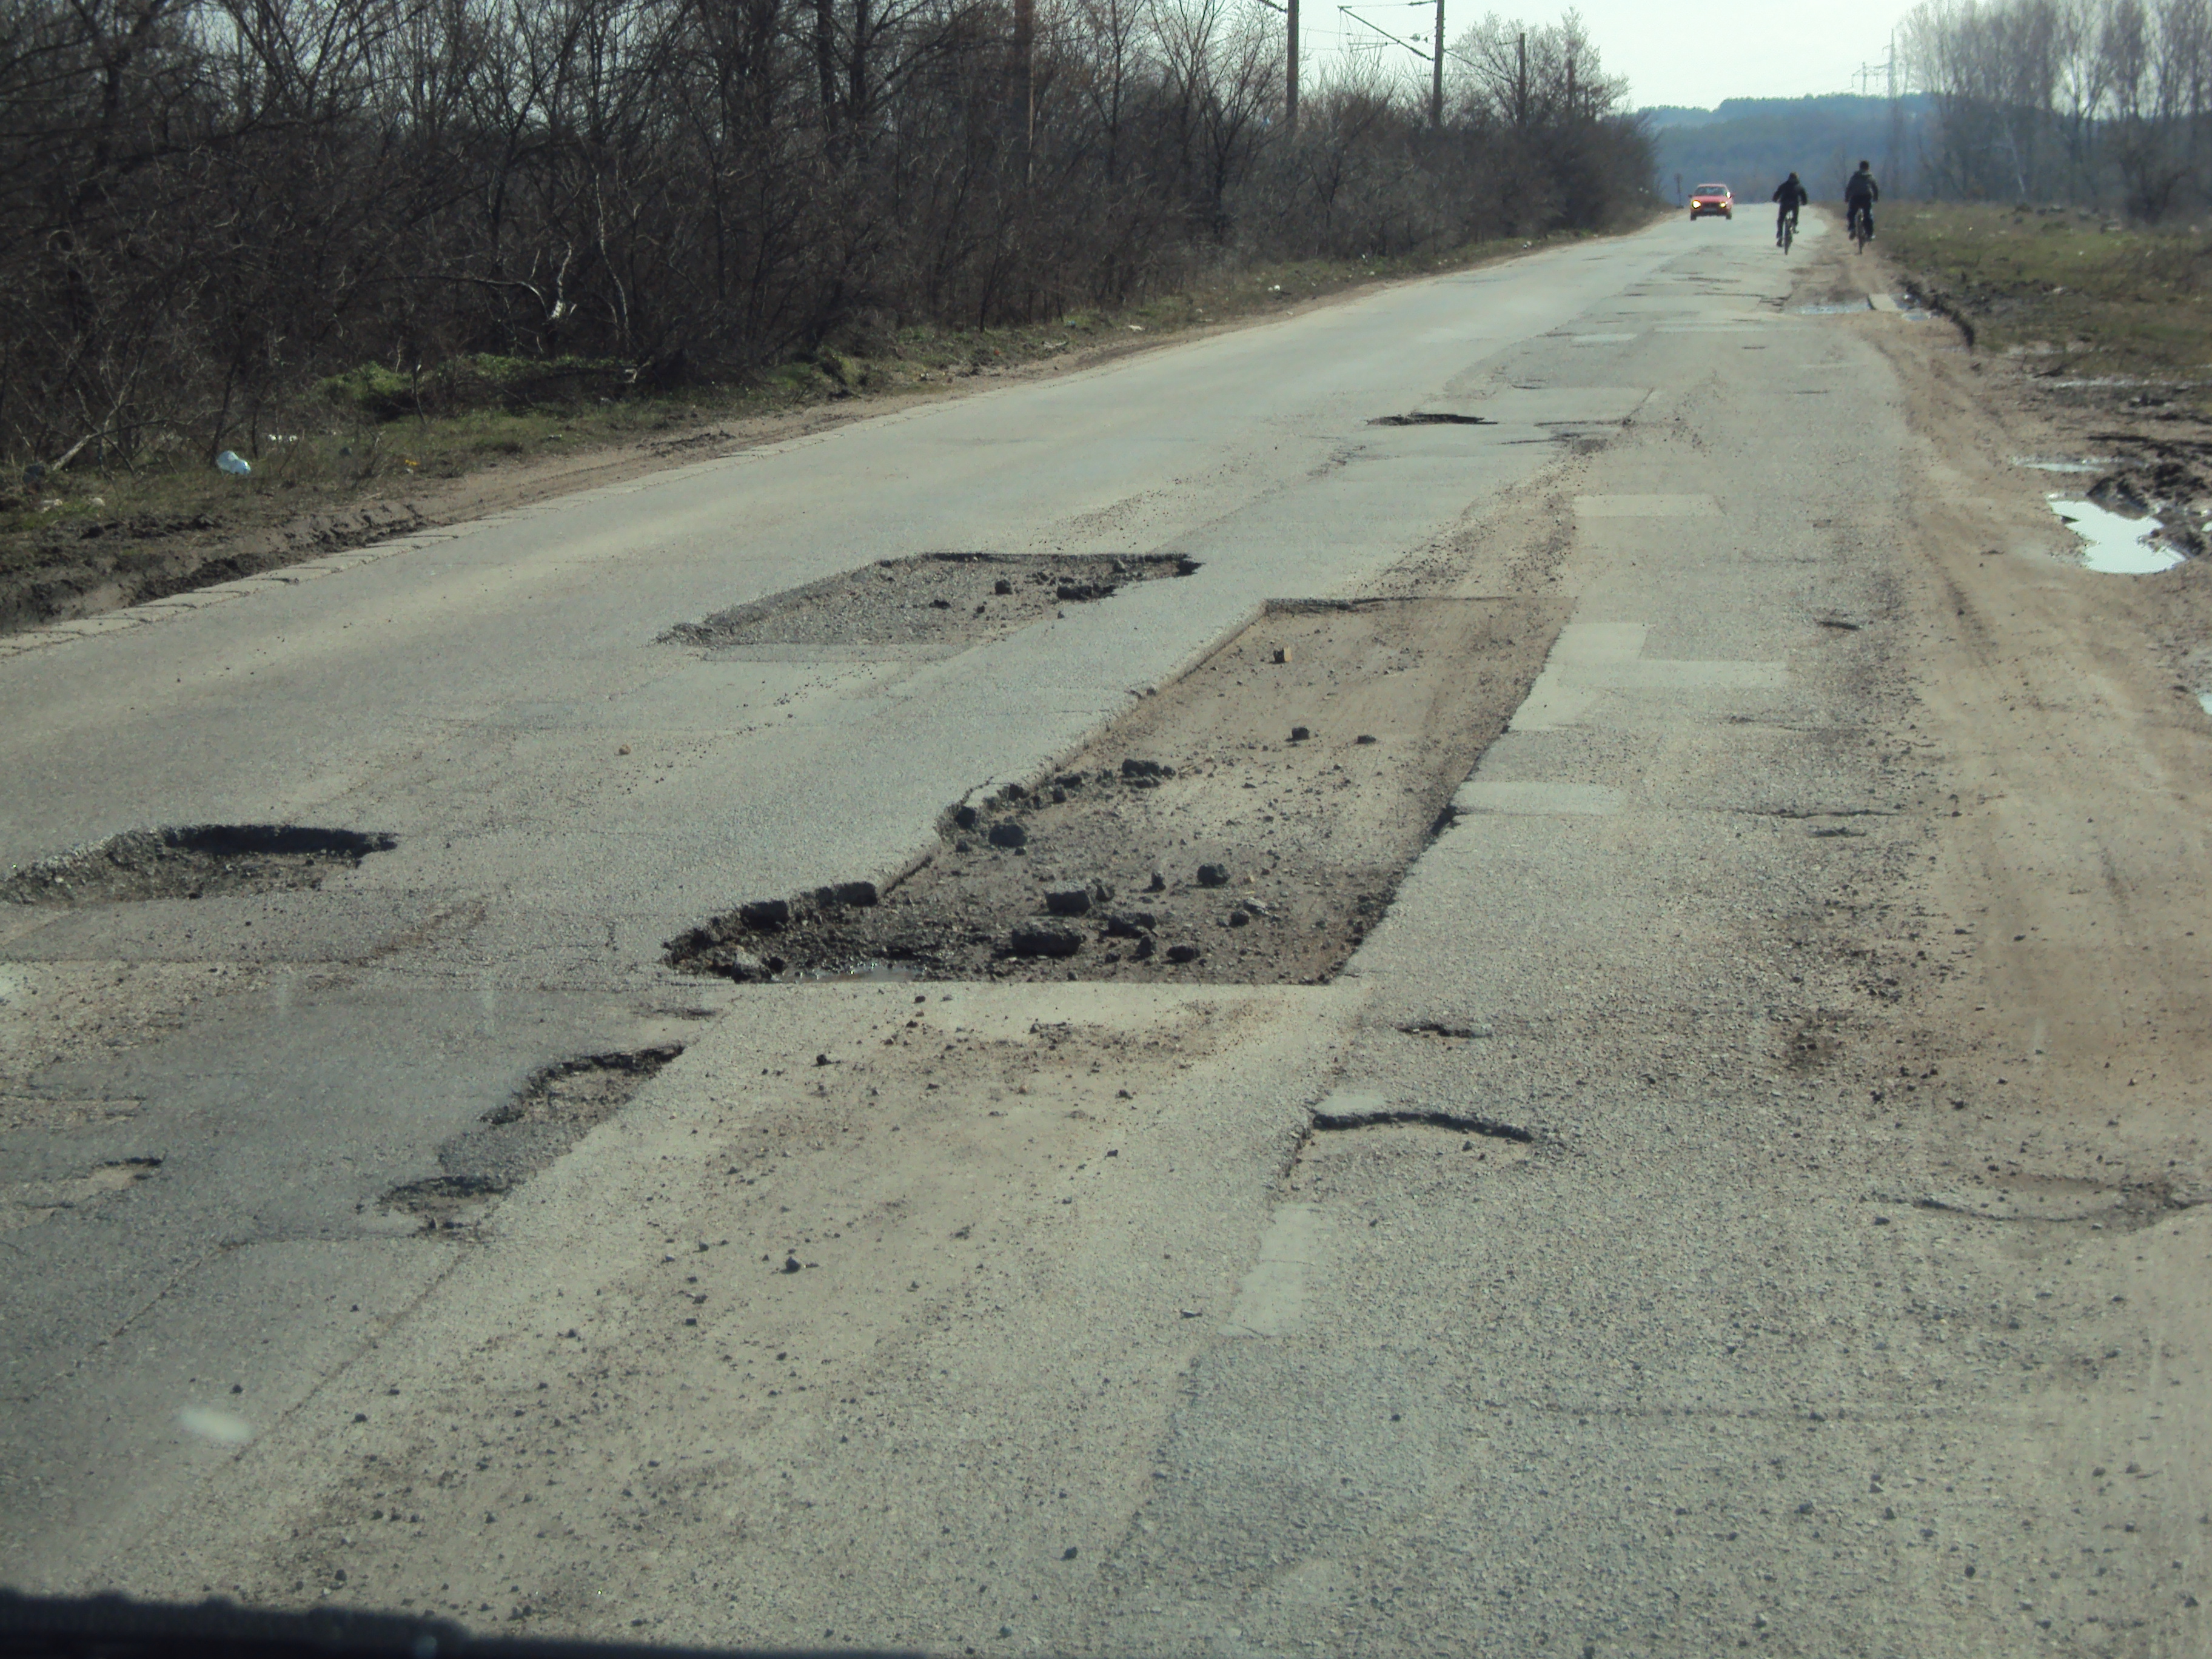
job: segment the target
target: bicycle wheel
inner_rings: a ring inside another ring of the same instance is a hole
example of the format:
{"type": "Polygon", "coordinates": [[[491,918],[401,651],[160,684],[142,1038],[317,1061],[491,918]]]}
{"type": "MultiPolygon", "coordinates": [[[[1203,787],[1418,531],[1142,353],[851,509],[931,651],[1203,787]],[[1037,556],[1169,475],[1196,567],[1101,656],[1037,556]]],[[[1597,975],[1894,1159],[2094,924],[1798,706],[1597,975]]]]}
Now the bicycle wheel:
{"type": "Polygon", "coordinates": [[[1781,237],[1782,251],[1787,255],[1794,238],[1794,220],[1785,219],[1783,223],[1781,237]]]}

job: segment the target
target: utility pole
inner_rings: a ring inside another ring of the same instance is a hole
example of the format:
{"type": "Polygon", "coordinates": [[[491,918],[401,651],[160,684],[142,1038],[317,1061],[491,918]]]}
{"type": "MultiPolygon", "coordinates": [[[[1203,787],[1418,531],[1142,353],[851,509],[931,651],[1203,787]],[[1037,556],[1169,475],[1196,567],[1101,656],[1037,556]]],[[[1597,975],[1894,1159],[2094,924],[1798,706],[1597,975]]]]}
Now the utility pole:
{"type": "Polygon", "coordinates": [[[1433,40],[1432,78],[1431,109],[1432,128],[1441,131],[1443,118],[1444,0],[1436,0],[1435,31],[1433,40]]]}
{"type": "Polygon", "coordinates": [[[1286,52],[1286,87],[1285,112],[1285,130],[1294,131],[1297,124],[1299,86],[1299,0],[1286,0],[1287,40],[1286,52]]]}
{"type": "Polygon", "coordinates": [[[1899,158],[1902,149],[1902,112],[1898,95],[1898,66],[1895,33],[1893,29],[1887,58],[1887,90],[1888,104],[1883,177],[1890,180],[1893,195],[1902,196],[1904,179],[1899,175],[1899,158]]]}

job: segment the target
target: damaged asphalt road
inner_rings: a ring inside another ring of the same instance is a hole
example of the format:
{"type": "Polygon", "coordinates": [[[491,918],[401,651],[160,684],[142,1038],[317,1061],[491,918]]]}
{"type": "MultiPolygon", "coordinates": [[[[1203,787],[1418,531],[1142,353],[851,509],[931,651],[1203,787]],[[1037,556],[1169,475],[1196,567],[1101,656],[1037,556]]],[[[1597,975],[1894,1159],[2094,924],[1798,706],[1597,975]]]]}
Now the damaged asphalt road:
{"type": "Polygon", "coordinates": [[[670,965],[743,981],[806,978],[1051,979],[1319,983],[1333,976],[1382,914],[1403,872],[1450,815],[1454,793],[1522,699],[1559,626],[1558,605],[1436,598],[1268,605],[1259,618],[1047,774],[951,807],[926,855],[886,890],[859,884],[741,904],[671,942],[670,965]]]}
{"type": "Polygon", "coordinates": [[[1832,281],[1834,235],[1808,234],[1787,266],[1722,228],[1675,224],[1362,299],[1054,383],[915,411],[434,539],[343,571],[0,659],[11,704],[40,710],[0,751],[37,788],[0,817],[0,856],[24,868],[134,830],[300,823],[391,838],[350,864],[216,891],[0,906],[0,1141],[11,1194],[0,1556],[21,1587],[412,1610],[544,1637],[996,1652],[2184,1653],[2203,1649],[2207,1181],[2196,1116],[2207,1022],[2202,797],[2212,730],[2170,696],[2129,588],[2061,563],[2048,510],[2006,476],[1942,338],[1890,317],[1789,313],[1792,279],[1832,281]],[[984,549],[1048,575],[1004,627],[976,570],[939,552],[984,549]]]}

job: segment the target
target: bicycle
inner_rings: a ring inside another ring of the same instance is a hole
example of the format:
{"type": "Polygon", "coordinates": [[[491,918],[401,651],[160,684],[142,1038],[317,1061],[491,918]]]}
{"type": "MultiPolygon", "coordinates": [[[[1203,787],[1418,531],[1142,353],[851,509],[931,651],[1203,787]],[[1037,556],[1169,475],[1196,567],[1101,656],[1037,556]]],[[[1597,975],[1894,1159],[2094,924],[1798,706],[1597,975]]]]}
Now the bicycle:
{"type": "Polygon", "coordinates": [[[1796,216],[1794,212],[1782,216],[1778,239],[1780,250],[1787,255],[1793,241],[1796,222],[1796,216]]]}
{"type": "Polygon", "coordinates": [[[1856,251],[1863,252],[1872,236],[1870,214],[1864,207],[1853,207],[1850,210],[1850,231],[1856,246],[1856,251]]]}

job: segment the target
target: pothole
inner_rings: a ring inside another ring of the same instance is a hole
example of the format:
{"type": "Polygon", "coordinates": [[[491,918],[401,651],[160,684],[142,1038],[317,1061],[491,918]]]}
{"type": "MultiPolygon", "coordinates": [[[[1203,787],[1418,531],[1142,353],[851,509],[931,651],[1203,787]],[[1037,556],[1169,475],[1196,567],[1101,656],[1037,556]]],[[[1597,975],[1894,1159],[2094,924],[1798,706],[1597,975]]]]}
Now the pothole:
{"type": "Polygon", "coordinates": [[[1441,411],[1415,411],[1374,417],[1368,423],[1372,426],[1399,427],[1438,425],[1493,426],[1498,423],[1494,420],[1486,416],[1441,411]]]}
{"type": "Polygon", "coordinates": [[[1489,1025],[1425,1021],[1401,1025],[1396,1028],[1402,1034],[1441,1042],[1473,1041],[1490,1038],[1494,1033],[1489,1025]]]}
{"type": "Polygon", "coordinates": [[[371,854],[390,850],[398,844],[393,836],[283,825],[204,825],[130,831],[19,869],[0,881],[0,901],[21,904],[125,902],[318,888],[330,873],[356,867],[371,854]]]}
{"type": "Polygon", "coordinates": [[[2118,1182],[2019,1173],[1998,1176],[1948,1189],[1918,1193],[1905,1200],[1917,1208],[1993,1221],[2087,1224],[2092,1230],[2126,1231],[2149,1226],[2204,1203],[2211,1194],[2200,1186],[2189,1186],[2162,1179],[2118,1182]]]}
{"type": "Polygon", "coordinates": [[[427,1231],[460,1231],[487,1200],[505,1193],[564,1153],[589,1130],[625,1106],[644,1083],[683,1052],[682,1044],[665,1044],[630,1051],[604,1053],[559,1061],[537,1070],[511,1099],[483,1119],[482,1126],[447,1140],[438,1151],[441,1174],[395,1186],[382,1194],[381,1205],[420,1217],[427,1231]]]}
{"type": "Polygon", "coordinates": [[[151,1178],[164,1163],[160,1156],[136,1156],[103,1161],[82,1176],[59,1180],[21,1182],[0,1188],[0,1233],[45,1221],[60,1212],[83,1208],[151,1178]]]}
{"type": "Polygon", "coordinates": [[[1385,1114],[1333,1129],[1316,1123],[1302,1136],[1283,1175],[1285,1191],[1311,1201],[1364,1207],[1362,1200],[1384,1191],[1400,1202],[1426,1179],[1440,1178],[1456,1189],[1470,1177],[1486,1178],[1526,1168],[1546,1155],[1540,1139],[1520,1133],[1496,1133],[1502,1126],[1472,1128],[1449,1113],[1385,1114]]]}
{"type": "Polygon", "coordinates": [[[1552,601],[1414,599],[1274,605],[1182,679],[1148,699],[1049,775],[954,807],[913,874],[883,893],[866,884],[735,905],[669,944],[672,967],[744,980],[842,976],[1320,983],[1334,975],[1384,912],[1404,872],[1449,816],[1450,799],[1527,694],[1564,617],[1552,601]]]}
{"type": "Polygon", "coordinates": [[[1099,602],[1133,583],[1190,575],[1197,562],[1179,556],[1028,556],[948,552],[881,562],[719,612],[699,623],[678,624],[660,642],[686,644],[725,655],[803,651],[810,654],[855,650],[875,655],[901,649],[925,653],[960,650],[1056,615],[1065,605],[1099,602]]]}
{"type": "Polygon", "coordinates": [[[1525,1127],[1479,1115],[1460,1114],[1439,1109],[1393,1107],[1370,1111],[1334,1113],[1316,1110],[1311,1125],[1316,1133],[1340,1133],[1394,1126],[1419,1126],[1441,1129],[1464,1135],[1506,1140],[1522,1145],[1534,1144],[1536,1134],[1525,1127]]]}

